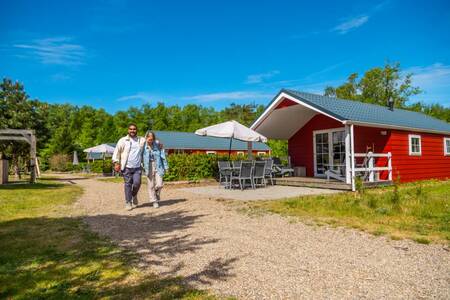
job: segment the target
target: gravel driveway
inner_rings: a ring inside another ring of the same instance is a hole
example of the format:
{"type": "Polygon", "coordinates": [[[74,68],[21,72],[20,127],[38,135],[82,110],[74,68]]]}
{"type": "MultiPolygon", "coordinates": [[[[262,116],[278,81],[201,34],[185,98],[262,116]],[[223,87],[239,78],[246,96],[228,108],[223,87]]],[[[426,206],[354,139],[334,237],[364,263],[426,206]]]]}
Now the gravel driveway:
{"type": "MultiPolygon", "coordinates": [[[[429,298],[450,299],[450,252],[443,245],[423,245],[408,241],[392,241],[382,237],[376,237],[354,230],[309,226],[274,215],[251,217],[238,213],[228,205],[172,187],[163,189],[161,208],[157,209],[145,204],[130,212],[125,211],[122,197],[123,185],[115,183],[101,182],[93,179],[71,181],[84,187],[86,191],[76,205],[84,211],[86,221],[94,231],[111,238],[119,244],[140,253],[140,266],[154,271],[162,276],[182,275],[188,283],[219,295],[231,295],[243,299],[291,299],[312,298],[316,299],[369,298],[429,298]]],[[[140,195],[140,200],[143,204],[146,196],[145,186],[140,195]]]]}

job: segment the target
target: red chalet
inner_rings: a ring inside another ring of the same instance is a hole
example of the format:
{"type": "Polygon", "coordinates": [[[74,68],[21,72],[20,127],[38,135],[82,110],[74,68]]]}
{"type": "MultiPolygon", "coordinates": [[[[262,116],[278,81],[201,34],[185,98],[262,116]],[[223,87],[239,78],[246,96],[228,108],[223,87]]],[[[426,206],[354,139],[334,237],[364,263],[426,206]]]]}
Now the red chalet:
{"type": "Polygon", "coordinates": [[[282,89],[267,107],[261,116],[250,127],[268,138],[288,140],[288,150],[293,167],[299,167],[306,172],[306,177],[320,177],[331,178],[342,181],[355,188],[355,177],[361,177],[365,182],[388,183],[397,177],[403,182],[434,178],[439,179],[450,179],[450,124],[417,112],[306,93],[282,89]]]}

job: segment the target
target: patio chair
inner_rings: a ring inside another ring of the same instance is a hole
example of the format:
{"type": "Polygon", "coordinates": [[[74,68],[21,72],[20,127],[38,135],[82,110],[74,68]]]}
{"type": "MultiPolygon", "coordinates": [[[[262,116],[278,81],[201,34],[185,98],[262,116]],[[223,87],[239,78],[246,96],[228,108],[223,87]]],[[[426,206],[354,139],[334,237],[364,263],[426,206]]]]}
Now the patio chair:
{"type": "Polygon", "coordinates": [[[230,187],[232,187],[233,181],[238,181],[238,185],[242,191],[245,187],[246,180],[247,181],[249,181],[252,188],[254,188],[253,182],[252,178],[253,178],[252,174],[253,170],[251,161],[242,161],[240,169],[239,174],[231,174],[230,185],[230,187]]]}
{"type": "Polygon", "coordinates": [[[230,184],[231,175],[232,171],[230,162],[228,161],[218,161],[219,177],[219,184],[221,185],[224,183],[225,183],[225,186],[229,186],[230,184]],[[223,178],[225,181],[223,183],[223,178]]]}
{"type": "Polygon", "coordinates": [[[266,176],[264,177],[270,179],[270,184],[273,185],[273,161],[272,159],[268,159],[266,162],[264,175],[266,176]]]}
{"type": "Polygon", "coordinates": [[[255,161],[254,165],[253,174],[253,187],[256,187],[257,185],[264,186],[265,188],[266,184],[265,177],[266,161],[255,161]],[[259,180],[259,184],[258,182],[259,180]]]}
{"type": "Polygon", "coordinates": [[[288,166],[287,167],[283,165],[279,157],[273,157],[273,169],[275,170],[275,174],[279,175],[282,177],[283,177],[287,174],[291,176],[294,174],[294,169],[293,169],[288,166]]]}
{"type": "Polygon", "coordinates": [[[242,160],[235,160],[237,161],[232,161],[232,167],[237,169],[238,168],[242,167],[241,166],[242,160]]]}

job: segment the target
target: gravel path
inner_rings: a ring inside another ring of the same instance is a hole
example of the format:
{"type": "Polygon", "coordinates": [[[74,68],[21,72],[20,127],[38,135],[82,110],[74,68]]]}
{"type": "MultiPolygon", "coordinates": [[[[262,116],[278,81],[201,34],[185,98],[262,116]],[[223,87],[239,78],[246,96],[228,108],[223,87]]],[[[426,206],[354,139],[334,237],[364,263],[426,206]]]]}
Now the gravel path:
{"type": "Polygon", "coordinates": [[[328,189],[324,189],[305,187],[277,186],[268,186],[264,188],[240,190],[236,189],[230,190],[216,184],[214,185],[210,185],[198,187],[190,187],[184,188],[180,191],[192,194],[196,194],[207,198],[214,197],[214,199],[227,199],[248,201],[253,200],[275,200],[283,198],[289,198],[308,195],[330,194],[339,193],[340,191],[328,189]]]}
{"type": "MultiPolygon", "coordinates": [[[[84,211],[86,221],[94,231],[111,238],[121,245],[132,249],[141,254],[140,266],[154,271],[162,276],[182,275],[188,283],[197,287],[210,290],[219,295],[231,295],[243,299],[283,299],[402,298],[427,298],[450,299],[450,251],[442,245],[422,245],[409,241],[393,241],[352,230],[310,226],[299,223],[274,215],[251,217],[235,212],[230,206],[172,187],[163,190],[161,207],[157,210],[146,204],[130,212],[125,211],[122,198],[123,185],[115,183],[101,182],[94,179],[72,180],[87,190],[76,205],[84,211]]],[[[144,188],[139,196],[142,203],[147,194],[144,188]]]]}

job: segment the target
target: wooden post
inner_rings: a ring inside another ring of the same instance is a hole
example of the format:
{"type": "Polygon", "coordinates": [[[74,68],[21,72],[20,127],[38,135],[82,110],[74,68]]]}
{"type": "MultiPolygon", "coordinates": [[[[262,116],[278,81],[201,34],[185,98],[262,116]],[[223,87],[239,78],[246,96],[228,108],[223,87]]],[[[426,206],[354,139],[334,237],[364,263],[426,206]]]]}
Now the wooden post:
{"type": "Polygon", "coordinates": [[[375,175],[373,170],[374,166],[374,161],[373,152],[371,151],[369,152],[368,153],[368,159],[369,177],[369,182],[374,182],[375,180],[375,175]]]}
{"type": "Polygon", "coordinates": [[[352,191],[356,191],[355,180],[355,158],[354,153],[355,155],[354,148],[354,126],[352,123],[350,126],[351,150],[351,179],[352,191]]]}
{"type": "Polygon", "coordinates": [[[30,136],[30,181],[31,183],[35,183],[36,181],[36,161],[37,163],[36,156],[36,139],[33,131],[30,136]]]}
{"type": "Polygon", "coordinates": [[[392,180],[392,171],[393,173],[392,166],[392,156],[391,152],[388,152],[388,178],[391,182],[392,180]]]}
{"type": "Polygon", "coordinates": [[[345,125],[345,158],[346,182],[347,184],[351,184],[351,148],[350,141],[351,143],[350,133],[350,129],[349,125],[345,125]]]}
{"type": "Polygon", "coordinates": [[[8,183],[8,160],[4,159],[1,159],[0,162],[0,184],[4,184],[8,183]]]}
{"type": "Polygon", "coordinates": [[[248,159],[251,160],[253,159],[252,146],[252,142],[250,141],[248,142],[247,143],[247,149],[248,159]]]}

